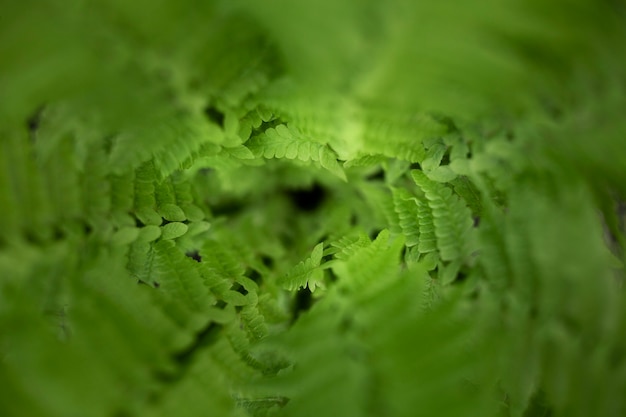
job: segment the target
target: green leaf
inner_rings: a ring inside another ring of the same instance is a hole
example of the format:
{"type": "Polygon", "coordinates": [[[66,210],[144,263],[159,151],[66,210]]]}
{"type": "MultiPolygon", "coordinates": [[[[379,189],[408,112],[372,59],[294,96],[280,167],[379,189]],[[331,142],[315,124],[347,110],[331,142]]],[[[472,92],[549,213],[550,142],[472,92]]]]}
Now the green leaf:
{"type": "MultiPolygon", "coordinates": [[[[421,171],[413,170],[411,174],[415,182],[423,191],[426,197],[428,206],[432,213],[432,223],[439,253],[443,260],[448,261],[465,258],[469,253],[472,244],[470,233],[473,223],[470,211],[461,199],[445,186],[432,181],[421,171]]],[[[424,226],[428,227],[429,219],[424,208],[423,212],[424,226]]]]}
{"type": "Polygon", "coordinates": [[[147,225],[152,225],[157,226],[161,225],[163,220],[162,216],[157,213],[154,209],[150,208],[143,208],[136,211],[136,215],[139,220],[143,223],[147,225]]]}
{"type": "Polygon", "coordinates": [[[436,182],[443,183],[451,182],[457,177],[457,173],[448,166],[439,166],[425,173],[428,177],[428,178],[436,182]]]}
{"type": "Polygon", "coordinates": [[[398,215],[399,219],[399,224],[405,237],[405,243],[407,247],[410,247],[418,245],[420,241],[420,231],[417,199],[405,190],[403,189],[392,189],[393,195],[394,209],[398,215]]]}
{"type": "Polygon", "coordinates": [[[319,159],[322,167],[323,167],[344,181],[347,181],[346,175],[341,166],[338,162],[336,154],[331,150],[327,147],[321,147],[320,150],[320,155],[319,159]]]}
{"type": "Polygon", "coordinates": [[[124,246],[129,244],[136,240],[139,236],[140,230],[136,228],[132,227],[124,227],[114,233],[111,239],[111,243],[116,246],[124,246]]]}
{"type": "Polygon", "coordinates": [[[251,150],[241,144],[240,146],[229,148],[223,148],[223,152],[235,158],[247,160],[248,159],[254,159],[255,157],[251,150]]]}
{"type": "Polygon", "coordinates": [[[160,227],[153,225],[149,225],[140,229],[139,232],[138,241],[145,242],[150,242],[155,240],[160,237],[162,232],[160,227]]]}
{"type": "Polygon", "coordinates": [[[193,222],[202,220],[205,218],[205,214],[203,210],[199,207],[195,205],[191,204],[181,205],[181,208],[184,212],[185,217],[189,220],[193,222]]]}
{"type": "Polygon", "coordinates": [[[337,155],[326,145],[310,139],[301,133],[296,129],[291,129],[282,123],[274,128],[267,129],[264,133],[249,140],[246,144],[250,150],[256,157],[273,158],[297,159],[303,161],[312,161],[319,162],[321,166],[340,178],[345,181],[346,178],[342,168],[337,161],[337,155]]]}
{"type": "Polygon", "coordinates": [[[174,204],[162,204],[158,209],[159,214],[167,221],[178,222],[186,220],[186,216],[184,211],[178,206],[174,204]]]}
{"type": "Polygon", "coordinates": [[[319,269],[323,254],[323,243],[319,243],[314,248],[310,257],[300,263],[290,270],[287,274],[280,278],[278,282],[286,289],[292,291],[302,288],[308,287],[312,293],[318,287],[324,288],[323,276],[323,270],[319,269]]]}
{"type": "Polygon", "coordinates": [[[182,236],[186,234],[188,230],[188,226],[186,224],[178,222],[173,222],[165,225],[161,227],[161,238],[165,240],[175,239],[182,236]]]}

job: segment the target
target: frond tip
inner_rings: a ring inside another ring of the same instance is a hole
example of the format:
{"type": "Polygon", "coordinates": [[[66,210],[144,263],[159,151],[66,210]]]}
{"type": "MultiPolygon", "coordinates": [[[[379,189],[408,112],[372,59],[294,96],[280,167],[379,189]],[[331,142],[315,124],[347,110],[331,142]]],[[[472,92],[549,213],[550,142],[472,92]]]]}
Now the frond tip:
{"type": "Polygon", "coordinates": [[[324,243],[319,243],[313,250],[311,256],[298,264],[285,275],[278,280],[279,284],[289,291],[293,291],[302,288],[308,287],[311,292],[313,292],[318,288],[324,288],[324,271],[320,266],[323,255],[324,243]]]}

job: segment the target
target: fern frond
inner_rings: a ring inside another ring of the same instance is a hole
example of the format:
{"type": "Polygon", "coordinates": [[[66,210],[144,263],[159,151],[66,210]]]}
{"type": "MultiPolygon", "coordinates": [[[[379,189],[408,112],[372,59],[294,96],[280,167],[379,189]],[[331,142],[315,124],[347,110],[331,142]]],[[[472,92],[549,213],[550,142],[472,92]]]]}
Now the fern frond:
{"type": "Polygon", "coordinates": [[[479,218],[483,211],[483,204],[480,192],[477,186],[465,176],[460,176],[450,182],[456,194],[457,194],[465,201],[472,212],[472,214],[475,218],[479,218]]]}
{"type": "Polygon", "coordinates": [[[110,159],[111,168],[117,173],[121,173],[135,166],[153,159],[156,173],[159,179],[167,177],[181,167],[181,161],[185,161],[201,148],[205,143],[218,144],[222,141],[222,135],[216,127],[212,126],[199,115],[191,114],[185,117],[173,118],[155,125],[119,135],[115,140],[110,159]],[[145,145],[150,142],[150,146],[145,145]]]}
{"type": "Polygon", "coordinates": [[[197,329],[206,325],[207,318],[201,314],[206,311],[218,301],[204,284],[204,280],[195,262],[177,250],[171,241],[163,240],[154,245],[154,257],[153,280],[158,292],[162,293],[176,304],[175,308],[179,311],[179,314],[184,314],[188,317],[178,317],[187,321],[191,327],[197,329]]]}
{"type": "Polygon", "coordinates": [[[376,217],[377,225],[378,229],[387,228],[394,234],[400,234],[402,231],[400,227],[397,213],[395,212],[393,200],[390,190],[386,185],[373,183],[363,182],[358,185],[360,191],[363,195],[366,201],[372,209],[373,213],[376,217]]]}
{"type": "MultiPolygon", "coordinates": [[[[427,150],[425,159],[420,164],[423,171],[431,180],[442,183],[450,182],[457,177],[457,172],[446,164],[442,164],[444,156],[448,156],[452,162],[450,152],[450,145],[440,138],[439,139],[427,141],[429,142],[424,144],[427,150]]],[[[454,161],[457,164],[460,158],[457,157],[454,161]]],[[[466,161],[465,159],[461,159],[461,161],[466,161]]],[[[451,135],[447,135],[449,138],[451,135]]]]}
{"type": "Polygon", "coordinates": [[[113,233],[111,237],[110,242],[113,246],[126,246],[134,242],[138,238],[140,233],[140,229],[134,227],[130,227],[126,226],[120,228],[113,233]]]}
{"type": "Polygon", "coordinates": [[[354,253],[360,249],[364,248],[371,243],[370,239],[365,234],[361,234],[356,236],[345,236],[338,240],[330,243],[332,244],[330,245],[337,249],[335,253],[334,252],[334,257],[341,260],[345,260],[350,258],[354,253]]]}
{"type": "Polygon", "coordinates": [[[297,130],[289,128],[285,125],[279,125],[274,128],[269,128],[262,134],[251,138],[246,144],[256,157],[296,159],[303,161],[313,161],[317,162],[324,168],[345,181],[346,179],[345,174],[337,161],[337,156],[333,150],[325,144],[319,143],[305,137],[297,130]]]}
{"type": "Polygon", "coordinates": [[[156,211],[155,185],[156,179],[156,174],[153,163],[150,161],[143,164],[136,169],[134,181],[130,182],[134,184],[134,208],[135,214],[140,221],[147,225],[154,225],[158,226],[162,223],[162,218],[156,211]]]}
{"type": "Polygon", "coordinates": [[[186,224],[179,222],[172,222],[161,226],[161,239],[165,240],[169,240],[178,238],[186,234],[189,228],[186,224]]]}
{"type": "Polygon", "coordinates": [[[357,167],[370,167],[377,166],[388,159],[383,155],[374,155],[366,154],[362,155],[356,156],[352,159],[349,160],[344,163],[344,168],[357,167]]]}
{"type": "Polygon", "coordinates": [[[453,194],[451,190],[445,186],[434,182],[427,178],[423,172],[414,169],[411,173],[415,182],[425,194],[429,207],[432,211],[433,223],[435,227],[434,231],[437,239],[437,247],[443,260],[449,261],[457,259],[462,259],[468,255],[471,247],[470,232],[473,224],[470,211],[459,197],[453,194]]]}
{"type": "MultiPolygon", "coordinates": [[[[152,271],[154,267],[154,258],[155,254],[153,245],[148,242],[140,240],[134,242],[129,246],[127,268],[131,276],[137,279],[137,281],[152,284],[152,271]]],[[[157,227],[159,235],[162,233],[157,227]]]]}
{"type": "Polygon", "coordinates": [[[392,189],[394,207],[399,219],[399,225],[402,230],[405,237],[405,243],[407,247],[412,247],[418,245],[420,242],[420,227],[418,217],[418,208],[417,199],[404,189],[392,189]]]}
{"type": "Polygon", "coordinates": [[[174,182],[173,178],[169,177],[155,184],[155,200],[157,212],[166,220],[171,221],[183,221],[187,219],[185,213],[179,206],[180,203],[187,204],[192,201],[189,188],[187,186],[185,190],[176,190],[181,187],[174,182]],[[179,201],[179,197],[182,197],[182,201],[179,201]]]}
{"type": "Polygon", "coordinates": [[[324,243],[319,243],[314,248],[310,257],[303,261],[302,261],[292,269],[284,276],[279,279],[278,283],[286,289],[290,291],[308,287],[311,292],[314,292],[317,287],[324,288],[324,273],[320,266],[323,254],[323,249],[324,243]]]}
{"type": "Polygon", "coordinates": [[[365,123],[364,152],[379,153],[389,157],[412,162],[422,162],[426,155],[422,141],[428,139],[439,136],[447,132],[447,127],[428,115],[422,114],[404,117],[383,112],[371,112],[370,116],[366,118],[365,123]]]}
{"type": "Polygon", "coordinates": [[[249,304],[242,308],[240,314],[241,320],[244,325],[248,335],[248,338],[253,342],[259,341],[268,335],[269,331],[265,321],[265,317],[261,313],[257,306],[249,304]]]}
{"type": "Polygon", "coordinates": [[[200,251],[203,260],[203,264],[212,271],[219,276],[226,278],[232,281],[234,281],[245,274],[245,269],[242,263],[238,257],[235,249],[225,245],[221,245],[217,242],[212,240],[207,240],[203,245],[200,251]]]}
{"type": "Polygon", "coordinates": [[[437,250],[437,238],[435,232],[435,228],[432,211],[426,202],[420,201],[416,201],[418,208],[418,215],[420,238],[418,245],[418,249],[420,253],[425,254],[430,253],[437,250]]]}
{"type": "Polygon", "coordinates": [[[339,285],[345,290],[358,292],[374,292],[377,287],[383,283],[382,278],[390,275],[397,268],[400,251],[404,243],[401,238],[389,243],[390,232],[383,229],[371,244],[358,250],[346,260],[336,264],[332,267],[340,279],[339,285]]]}
{"type": "MultiPolygon", "coordinates": [[[[222,331],[226,332],[225,337],[219,338],[210,348],[210,355],[214,357],[221,371],[227,379],[225,382],[232,387],[243,386],[248,383],[251,383],[260,376],[258,371],[250,366],[238,352],[236,346],[238,345],[237,341],[233,342],[231,336],[237,331],[227,328],[222,331]]],[[[239,339],[241,343],[248,344],[245,335],[243,339],[239,339]]]]}
{"type": "Polygon", "coordinates": [[[2,1],[0,40],[0,415],[9,417],[216,416],[479,417],[601,417],[626,415],[626,303],[623,292],[626,231],[626,117],[626,7],[621,0],[486,0],[478,7],[470,1],[344,0],[289,1],[81,0],[2,1]]]}
{"type": "Polygon", "coordinates": [[[237,135],[241,138],[242,142],[246,142],[250,138],[252,131],[259,128],[264,121],[266,122],[272,119],[271,113],[265,115],[263,110],[256,102],[257,106],[250,109],[249,108],[247,113],[239,119],[239,130],[237,135]]]}
{"type": "Polygon", "coordinates": [[[254,159],[255,157],[251,150],[245,146],[241,145],[229,148],[226,147],[222,148],[222,152],[226,155],[241,160],[247,160],[254,159]]]}
{"type": "MultiPolygon", "coordinates": [[[[140,208],[136,214],[140,220],[144,219],[152,224],[160,224],[162,219],[171,222],[179,222],[190,221],[183,227],[180,225],[176,226],[182,231],[175,238],[185,234],[192,236],[208,229],[206,224],[201,221],[205,216],[204,212],[201,208],[194,204],[194,198],[192,194],[191,185],[181,174],[175,174],[159,182],[155,182],[152,186],[146,185],[146,191],[154,189],[154,196],[151,195],[149,199],[145,199],[147,204],[151,203],[153,205],[140,208]]],[[[166,225],[172,229],[173,226],[166,225]]]]}
{"type": "Polygon", "coordinates": [[[428,145],[425,144],[427,148],[426,154],[424,159],[420,164],[422,168],[425,172],[433,169],[439,166],[442,160],[444,155],[448,150],[442,139],[438,139],[429,141],[428,145]]]}

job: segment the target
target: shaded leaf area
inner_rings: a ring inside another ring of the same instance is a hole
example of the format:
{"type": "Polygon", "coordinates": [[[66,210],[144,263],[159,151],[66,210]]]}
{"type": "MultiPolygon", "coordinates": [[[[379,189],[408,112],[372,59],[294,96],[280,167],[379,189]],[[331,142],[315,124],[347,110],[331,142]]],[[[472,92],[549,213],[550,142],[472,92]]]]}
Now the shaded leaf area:
{"type": "Polygon", "coordinates": [[[626,415],[626,308],[623,289],[626,252],[625,177],[626,80],[624,4],[614,1],[488,1],[480,6],[463,0],[452,6],[437,1],[267,1],[136,1],[3,2],[4,24],[0,25],[0,306],[0,415],[10,417],[55,416],[296,416],[577,417],[626,415]]]}

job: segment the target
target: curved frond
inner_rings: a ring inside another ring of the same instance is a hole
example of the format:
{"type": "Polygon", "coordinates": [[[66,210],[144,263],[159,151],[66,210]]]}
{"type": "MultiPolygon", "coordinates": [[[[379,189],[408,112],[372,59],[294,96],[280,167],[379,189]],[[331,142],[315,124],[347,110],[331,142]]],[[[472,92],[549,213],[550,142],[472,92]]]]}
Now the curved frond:
{"type": "Polygon", "coordinates": [[[115,173],[122,173],[142,163],[153,160],[156,173],[159,178],[165,178],[181,167],[181,161],[185,161],[201,148],[206,143],[219,143],[223,140],[220,131],[199,115],[194,114],[186,117],[173,118],[147,127],[139,128],[117,136],[114,140],[110,158],[111,167],[115,173]],[[150,146],[145,145],[150,142],[150,146]]]}
{"type": "Polygon", "coordinates": [[[420,230],[417,199],[404,189],[392,189],[394,208],[398,215],[400,228],[401,228],[405,237],[405,243],[407,247],[412,247],[418,245],[420,242],[420,230]]]}
{"type": "Polygon", "coordinates": [[[336,272],[340,279],[340,286],[346,290],[354,291],[358,293],[371,291],[384,283],[383,278],[393,273],[397,267],[401,249],[404,243],[402,239],[395,239],[395,241],[389,242],[390,231],[383,229],[372,243],[357,250],[346,260],[336,264],[332,268],[336,272]]]}
{"type": "Polygon", "coordinates": [[[419,233],[418,251],[423,254],[430,253],[437,250],[437,238],[435,232],[435,226],[432,211],[426,202],[417,200],[418,211],[419,233]]]}
{"type": "Polygon", "coordinates": [[[337,156],[333,150],[327,145],[317,142],[302,135],[299,131],[282,124],[275,127],[269,128],[263,133],[250,139],[246,144],[256,157],[275,158],[297,159],[305,162],[310,161],[318,162],[321,166],[340,178],[346,180],[345,174],[337,161],[337,156]]]}
{"type": "Polygon", "coordinates": [[[184,254],[175,249],[175,244],[167,240],[163,240],[154,245],[154,266],[152,272],[152,282],[155,287],[155,291],[163,294],[172,301],[179,313],[179,318],[187,322],[194,328],[199,328],[206,325],[207,316],[202,314],[207,312],[217,301],[205,285],[204,280],[197,266],[196,262],[184,256],[184,254]]]}
{"type": "Polygon", "coordinates": [[[434,182],[427,178],[423,172],[414,169],[411,173],[415,182],[424,193],[433,218],[434,230],[437,240],[437,245],[441,258],[446,261],[450,261],[458,259],[463,259],[468,255],[471,248],[470,232],[473,224],[469,210],[461,199],[453,193],[451,189],[443,185],[434,182]]]}
{"type": "Polygon", "coordinates": [[[320,267],[321,259],[322,261],[324,243],[319,243],[313,250],[311,256],[294,267],[284,276],[279,279],[278,283],[288,290],[293,291],[302,288],[308,287],[311,292],[314,292],[317,287],[325,288],[323,280],[324,276],[324,271],[320,267]]]}
{"type": "Polygon", "coordinates": [[[157,0],[2,1],[0,40],[0,417],[324,416],[389,417],[610,417],[626,415],[626,303],[624,291],[626,255],[626,6],[622,0],[486,0],[478,6],[472,1],[276,0],[157,0]]]}
{"type": "Polygon", "coordinates": [[[365,234],[361,234],[356,236],[345,236],[335,242],[331,242],[331,247],[336,248],[336,252],[334,253],[334,257],[341,260],[349,259],[356,251],[369,245],[371,241],[365,234]]]}

